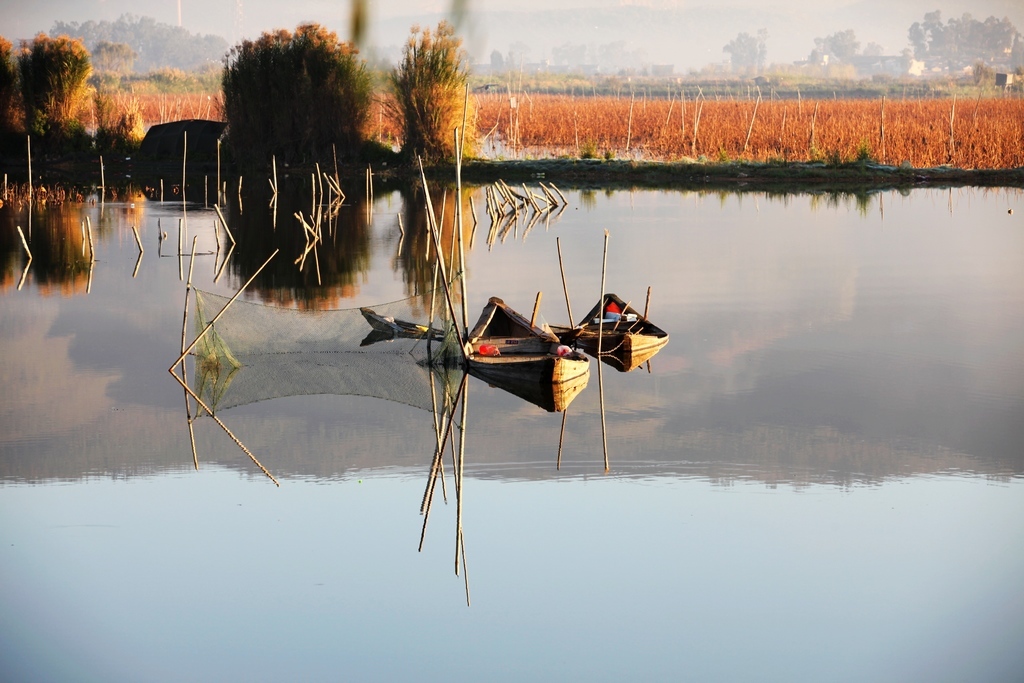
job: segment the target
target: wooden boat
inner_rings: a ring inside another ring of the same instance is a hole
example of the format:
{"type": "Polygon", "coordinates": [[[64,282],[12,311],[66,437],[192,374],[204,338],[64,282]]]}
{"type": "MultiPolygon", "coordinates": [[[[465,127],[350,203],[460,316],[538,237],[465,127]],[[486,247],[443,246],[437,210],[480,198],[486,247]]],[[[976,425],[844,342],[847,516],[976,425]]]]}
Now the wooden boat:
{"type": "Polygon", "coordinates": [[[669,334],[655,325],[614,293],[607,293],[603,301],[593,307],[576,327],[553,326],[552,330],[563,343],[575,346],[594,356],[598,356],[598,345],[599,339],[601,348],[600,360],[623,372],[635,369],[653,356],[668,343],[669,334]],[[598,315],[605,315],[603,326],[598,322],[598,315]],[[616,314],[606,313],[610,308],[619,310],[616,314]]]}
{"type": "Polygon", "coordinates": [[[585,387],[589,376],[589,361],[585,355],[564,345],[551,330],[531,325],[530,321],[506,305],[500,298],[491,297],[466,342],[469,373],[549,410],[560,411],[585,387]]]}
{"type": "MultiPolygon", "coordinates": [[[[395,318],[378,314],[372,308],[362,307],[359,311],[372,329],[360,346],[364,346],[381,341],[387,341],[397,338],[424,339],[432,333],[427,326],[395,319],[395,318]]],[[[444,335],[442,330],[433,329],[433,339],[438,340],[443,339],[444,335]]]]}

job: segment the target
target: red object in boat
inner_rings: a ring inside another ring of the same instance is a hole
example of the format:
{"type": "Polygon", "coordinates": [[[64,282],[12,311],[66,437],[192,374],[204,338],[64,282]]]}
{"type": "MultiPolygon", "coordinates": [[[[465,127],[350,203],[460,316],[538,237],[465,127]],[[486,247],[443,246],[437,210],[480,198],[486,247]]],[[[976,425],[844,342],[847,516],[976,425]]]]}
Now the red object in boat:
{"type": "Polygon", "coordinates": [[[615,301],[609,301],[605,309],[605,313],[621,313],[621,310],[615,301]]]}
{"type": "Polygon", "coordinates": [[[500,350],[494,345],[487,344],[483,344],[478,348],[478,353],[483,356],[495,357],[500,356],[500,350]]]}

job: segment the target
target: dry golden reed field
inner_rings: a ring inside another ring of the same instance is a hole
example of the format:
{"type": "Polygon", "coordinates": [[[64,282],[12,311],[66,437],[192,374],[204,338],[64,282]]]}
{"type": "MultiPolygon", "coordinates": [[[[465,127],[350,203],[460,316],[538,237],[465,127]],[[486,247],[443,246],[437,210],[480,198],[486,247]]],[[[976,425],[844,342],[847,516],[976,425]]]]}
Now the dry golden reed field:
{"type": "MultiPolygon", "coordinates": [[[[515,98],[516,108],[507,94],[476,95],[479,148],[484,155],[495,148],[503,158],[607,156],[665,161],[704,158],[715,160],[847,162],[866,157],[883,164],[922,167],[948,165],[964,169],[1024,167],[1024,100],[1014,98],[877,100],[846,99],[784,100],[667,99],[524,94],[515,98]]],[[[138,95],[146,126],[186,118],[224,118],[220,93],[171,95],[138,95]]],[[[367,126],[367,136],[384,142],[399,139],[401,126],[388,118],[380,102],[375,102],[367,126]]]]}
{"type": "Polygon", "coordinates": [[[611,156],[652,160],[691,159],[769,161],[849,161],[865,157],[893,166],[908,162],[916,168],[948,164],[960,168],[1014,168],[1024,166],[1024,99],[826,100],[752,100],[668,99],[524,95],[514,99],[497,94],[479,96],[477,126],[486,150],[496,137],[506,158],[529,156],[611,156]]]}

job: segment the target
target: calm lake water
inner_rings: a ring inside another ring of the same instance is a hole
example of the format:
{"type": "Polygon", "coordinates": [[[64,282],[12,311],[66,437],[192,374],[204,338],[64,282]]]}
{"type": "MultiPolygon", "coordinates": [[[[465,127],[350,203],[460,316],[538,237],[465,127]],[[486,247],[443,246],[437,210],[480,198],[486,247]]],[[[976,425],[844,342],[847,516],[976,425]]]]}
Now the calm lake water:
{"type": "MultiPolygon", "coordinates": [[[[148,199],[32,211],[8,203],[0,212],[0,582],[0,679],[7,681],[554,680],[1019,681],[1024,666],[1024,196],[1019,190],[937,189],[853,195],[562,190],[568,202],[562,212],[491,232],[482,189],[471,191],[480,223],[466,220],[469,323],[493,295],[529,316],[538,290],[545,321],[567,320],[555,238],[560,239],[574,316],[584,314],[599,298],[604,229],[610,231],[606,288],[642,309],[651,286],[650,316],[672,339],[648,365],[623,374],[592,361],[589,384],[564,414],[550,412],[472,377],[468,380],[462,518],[464,557],[456,576],[457,505],[450,464],[435,495],[420,552],[421,506],[436,442],[433,413],[385,392],[386,373],[349,387],[351,377],[296,373],[284,395],[217,411],[217,416],[281,484],[276,486],[209,416],[194,419],[195,462],[183,389],[167,371],[180,353],[188,258],[177,256],[182,204],[148,199]],[[603,385],[609,469],[603,455],[599,385],[603,385]],[[22,226],[34,254],[28,269],[16,226],[22,226]],[[91,269],[84,217],[89,216],[96,260],[91,269]]],[[[226,216],[238,243],[226,262],[215,235],[215,213],[200,202],[187,205],[184,251],[197,239],[192,282],[202,291],[231,296],[278,247],[281,251],[242,297],[304,312],[370,306],[419,294],[431,288],[421,195],[378,187],[373,203],[349,197],[300,273],[297,263],[307,242],[294,212],[311,213],[310,189],[296,183],[281,199],[275,220],[266,195],[232,197],[226,216]]],[[[450,221],[453,199],[433,187],[435,209],[450,221]]]]}

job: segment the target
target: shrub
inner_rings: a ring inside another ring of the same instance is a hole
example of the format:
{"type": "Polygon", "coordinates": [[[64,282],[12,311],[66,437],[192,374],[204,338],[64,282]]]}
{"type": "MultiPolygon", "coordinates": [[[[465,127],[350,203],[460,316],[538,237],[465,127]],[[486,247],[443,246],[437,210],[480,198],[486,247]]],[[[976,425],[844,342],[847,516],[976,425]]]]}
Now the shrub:
{"type": "Polygon", "coordinates": [[[228,140],[236,159],[250,165],[268,163],[272,154],[284,161],[306,161],[331,158],[334,144],[340,157],[355,157],[361,145],[372,99],[371,78],[353,45],[339,41],[337,35],[316,24],[299,25],[293,35],[285,30],[264,34],[256,41],[244,41],[229,52],[222,76],[225,119],[228,123],[228,140]]]}
{"type": "Polygon", "coordinates": [[[145,134],[141,106],[138,99],[133,95],[120,95],[115,98],[105,94],[97,94],[95,100],[97,129],[95,137],[96,147],[99,152],[112,152],[126,154],[132,153],[138,149],[145,134]]]}
{"type": "Polygon", "coordinates": [[[78,119],[78,114],[88,101],[89,93],[87,81],[91,73],[89,55],[81,41],[62,36],[54,38],[39,33],[30,45],[23,47],[18,58],[26,128],[32,134],[42,138],[44,150],[57,151],[82,146],[87,138],[84,128],[78,119]]]}
{"type": "Polygon", "coordinates": [[[8,137],[22,130],[22,126],[20,106],[20,94],[18,90],[18,74],[17,67],[12,54],[12,44],[0,36],[0,136],[8,137]]]}
{"type": "MultiPolygon", "coordinates": [[[[402,62],[389,74],[396,118],[402,121],[404,141],[401,153],[408,159],[420,154],[426,161],[452,160],[455,155],[453,129],[462,126],[465,88],[468,76],[467,57],[451,24],[442,20],[435,32],[415,26],[404,48],[402,62]]],[[[468,114],[466,149],[474,150],[475,137],[469,133],[475,129],[475,112],[470,102],[471,108],[468,114]]]]}

